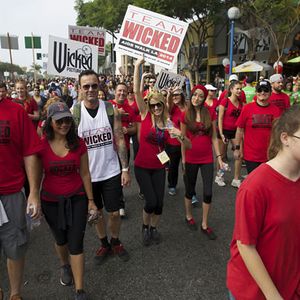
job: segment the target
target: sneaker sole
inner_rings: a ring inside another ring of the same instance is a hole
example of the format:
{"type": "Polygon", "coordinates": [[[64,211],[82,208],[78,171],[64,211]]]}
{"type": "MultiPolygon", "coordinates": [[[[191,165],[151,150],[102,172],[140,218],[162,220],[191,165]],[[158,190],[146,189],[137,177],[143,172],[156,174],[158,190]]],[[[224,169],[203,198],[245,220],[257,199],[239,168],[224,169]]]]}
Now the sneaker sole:
{"type": "Polygon", "coordinates": [[[71,281],[72,282],[67,284],[63,282],[61,278],[60,279],[60,284],[63,286],[69,286],[73,285],[73,280],[71,281]]]}

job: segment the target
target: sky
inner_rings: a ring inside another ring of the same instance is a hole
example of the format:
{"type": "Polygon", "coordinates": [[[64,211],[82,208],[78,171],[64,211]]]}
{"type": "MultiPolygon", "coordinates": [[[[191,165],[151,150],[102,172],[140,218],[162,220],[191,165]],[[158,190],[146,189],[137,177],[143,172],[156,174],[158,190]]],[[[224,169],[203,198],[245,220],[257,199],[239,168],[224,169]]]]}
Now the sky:
{"type": "MultiPolygon", "coordinates": [[[[33,61],[32,49],[25,49],[24,40],[24,36],[30,36],[33,31],[33,36],[41,36],[42,40],[42,49],[35,49],[36,52],[43,53],[48,53],[48,38],[50,34],[58,37],[67,38],[68,36],[68,25],[76,25],[76,19],[77,15],[74,9],[75,1],[73,0],[1,0],[0,35],[7,35],[7,31],[11,35],[19,36],[19,50],[12,50],[12,59],[14,64],[18,64],[22,67],[25,66],[29,68],[33,61]]],[[[0,49],[0,62],[10,62],[9,51],[8,49],[0,49]]],[[[47,58],[43,58],[43,60],[35,61],[41,65],[43,61],[47,63],[47,58]]]]}

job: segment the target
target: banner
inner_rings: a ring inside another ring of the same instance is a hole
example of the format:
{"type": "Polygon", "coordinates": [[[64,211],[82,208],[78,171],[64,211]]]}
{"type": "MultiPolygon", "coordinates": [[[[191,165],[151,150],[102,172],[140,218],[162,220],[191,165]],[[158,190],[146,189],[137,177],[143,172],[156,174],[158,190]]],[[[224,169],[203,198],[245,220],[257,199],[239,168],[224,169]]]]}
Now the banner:
{"type": "Polygon", "coordinates": [[[105,38],[106,32],[105,30],[96,28],[88,27],[75,26],[69,25],[68,28],[69,33],[69,37],[71,40],[75,40],[80,42],[87,43],[93,45],[98,46],[98,55],[101,56],[105,56],[105,38]]]}
{"type": "Polygon", "coordinates": [[[98,47],[93,45],[88,44],[70,40],[52,36],[49,36],[49,43],[48,60],[47,73],[50,75],[56,75],[75,78],[78,79],[78,74],[85,70],[91,69],[97,72],[98,68],[98,47]]]}
{"type": "Polygon", "coordinates": [[[41,49],[41,37],[37,36],[27,36],[23,37],[25,38],[25,48],[28,48],[33,49],[31,48],[37,49],[41,49]],[[32,40],[33,42],[33,47],[32,44],[32,40]]]}
{"type": "Polygon", "coordinates": [[[183,85],[185,80],[185,77],[178,74],[172,73],[165,70],[161,70],[158,77],[156,81],[155,88],[161,90],[162,88],[166,88],[177,87],[182,88],[183,85]]]}
{"type": "Polygon", "coordinates": [[[137,58],[143,55],[146,61],[153,64],[158,65],[164,68],[170,69],[172,68],[179,51],[188,27],[188,23],[159,14],[154,12],[130,5],[129,5],[123,21],[119,36],[116,44],[115,51],[118,50],[124,54],[137,58]]]}
{"type": "Polygon", "coordinates": [[[1,48],[3,49],[7,49],[18,50],[19,48],[18,41],[18,37],[16,36],[9,36],[9,39],[7,35],[2,35],[0,36],[1,48]],[[10,41],[10,46],[9,44],[10,41]]]}

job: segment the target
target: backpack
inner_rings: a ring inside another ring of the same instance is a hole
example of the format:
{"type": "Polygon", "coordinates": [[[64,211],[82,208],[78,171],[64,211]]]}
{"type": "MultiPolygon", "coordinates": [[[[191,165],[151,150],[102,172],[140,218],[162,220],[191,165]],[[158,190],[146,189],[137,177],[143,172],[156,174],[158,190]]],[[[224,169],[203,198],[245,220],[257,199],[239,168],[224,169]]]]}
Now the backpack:
{"type": "MultiPolygon", "coordinates": [[[[105,104],[106,111],[110,125],[111,125],[112,131],[114,128],[114,110],[113,106],[110,102],[104,101],[103,101],[105,104]]],[[[79,126],[81,115],[81,102],[78,103],[73,106],[73,118],[77,127],[79,126]]]]}

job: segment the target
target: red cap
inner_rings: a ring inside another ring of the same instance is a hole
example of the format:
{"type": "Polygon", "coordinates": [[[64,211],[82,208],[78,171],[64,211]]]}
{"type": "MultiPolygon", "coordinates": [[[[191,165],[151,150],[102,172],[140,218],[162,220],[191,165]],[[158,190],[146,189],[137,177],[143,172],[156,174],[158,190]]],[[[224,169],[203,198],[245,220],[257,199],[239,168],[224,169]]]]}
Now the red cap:
{"type": "Polygon", "coordinates": [[[197,85],[195,85],[192,90],[191,93],[192,96],[196,90],[199,89],[203,91],[205,99],[206,99],[207,95],[208,95],[208,91],[207,90],[203,85],[199,84],[197,85]]]}

